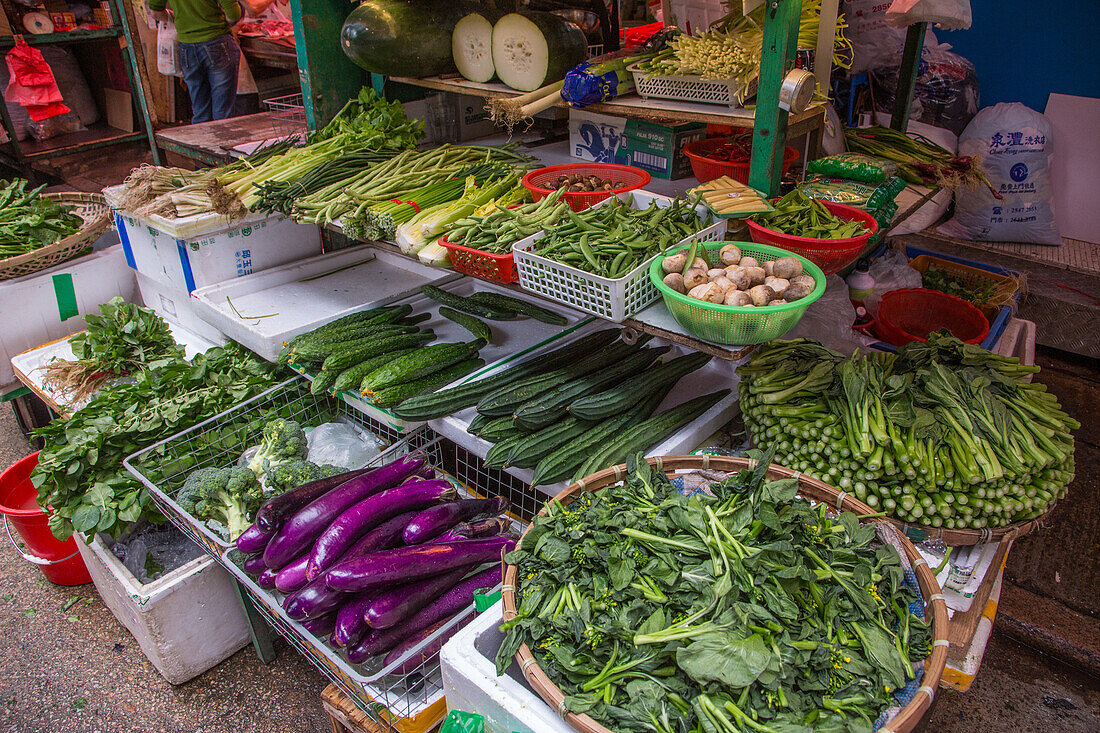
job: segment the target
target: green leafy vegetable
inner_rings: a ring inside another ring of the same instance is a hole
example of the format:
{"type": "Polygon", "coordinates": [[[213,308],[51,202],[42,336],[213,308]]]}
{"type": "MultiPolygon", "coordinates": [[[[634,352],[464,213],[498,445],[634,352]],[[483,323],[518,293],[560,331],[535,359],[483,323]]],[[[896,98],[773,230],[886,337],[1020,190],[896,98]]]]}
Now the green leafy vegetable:
{"type": "Polygon", "coordinates": [[[0,259],[16,256],[44,247],[77,232],[84,223],[82,218],[72,212],[70,207],[63,206],[52,200],[40,195],[44,185],[27,191],[28,182],[23,179],[13,179],[0,188],[0,259]]]}

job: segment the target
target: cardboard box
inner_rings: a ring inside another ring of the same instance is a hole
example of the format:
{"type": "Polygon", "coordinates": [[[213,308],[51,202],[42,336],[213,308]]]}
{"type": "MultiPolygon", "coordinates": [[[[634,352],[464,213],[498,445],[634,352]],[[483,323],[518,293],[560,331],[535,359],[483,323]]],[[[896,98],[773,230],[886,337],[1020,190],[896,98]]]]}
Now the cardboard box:
{"type": "Polygon", "coordinates": [[[570,156],[591,162],[627,164],[626,145],[626,128],[628,123],[627,119],[573,109],[569,109],[569,134],[570,156]]]}
{"type": "Polygon", "coordinates": [[[674,180],[692,175],[690,161],[684,153],[683,149],[688,143],[705,138],[706,133],[706,125],[702,123],[679,123],[671,125],[664,125],[641,121],[631,120],[627,122],[625,133],[628,164],[646,171],[657,178],[674,180]]]}

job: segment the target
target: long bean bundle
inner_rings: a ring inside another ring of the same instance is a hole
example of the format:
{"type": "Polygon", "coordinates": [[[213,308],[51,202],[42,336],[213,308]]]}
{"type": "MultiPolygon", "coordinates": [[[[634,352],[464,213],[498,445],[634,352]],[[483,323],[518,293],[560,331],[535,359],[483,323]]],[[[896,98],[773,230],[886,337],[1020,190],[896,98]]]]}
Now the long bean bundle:
{"type": "Polygon", "coordinates": [[[955,529],[997,527],[1038,517],[1065,493],[1074,471],[1072,431],[1080,426],[1040,384],[1022,381],[1039,368],[1020,364],[1017,359],[995,355],[945,334],[930,334],[928,342],[912,342],[897,353],[845,358],[808,339],[768,343],[741,369],[740,406],[756,443],[777,445],[777,462],[824,480],[903,521],[955,529]]]}

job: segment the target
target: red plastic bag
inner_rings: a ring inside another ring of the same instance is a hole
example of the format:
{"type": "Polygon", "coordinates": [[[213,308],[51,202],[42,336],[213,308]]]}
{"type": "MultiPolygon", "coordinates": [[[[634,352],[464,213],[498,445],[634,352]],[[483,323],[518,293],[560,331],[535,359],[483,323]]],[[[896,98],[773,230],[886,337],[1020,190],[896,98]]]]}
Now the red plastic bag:
{"type": "Polygon", "coordinates": [[[39,121],[72,111],[62,102],[62,96],[50,67],[43,57],[41,52],[20,40],[5,56],[10,76],[9,83],[5,92],[5,99],[16,102],[25,107],[31,120],[39,121]]]}

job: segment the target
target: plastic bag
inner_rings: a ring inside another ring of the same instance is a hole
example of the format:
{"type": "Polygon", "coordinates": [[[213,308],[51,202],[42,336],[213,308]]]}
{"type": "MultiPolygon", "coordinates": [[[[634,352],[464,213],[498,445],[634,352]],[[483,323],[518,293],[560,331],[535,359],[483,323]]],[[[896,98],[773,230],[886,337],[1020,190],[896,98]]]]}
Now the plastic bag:
{"type": "MultiPolygon", "coordinates": [[[[852,44],[853,52],[853,61],[850,71],[852,75],[891,64],[898,64],[904,47],[906,30],[892,27],[886,23],[886,14],[890,6],[889,0],[846,0],[842,5],[841,10],[849,27],[845,33],[852,44]]],[[[925,33],[925,45],[938,45],[934,33],[930,30],[925,33]]]]}
{"type": "Polygon", "coordinates": [[[308,460],[319,465],[331,464],[352,470],[364,467],[380,453],[383,447],[383,442],[379,437],[359,426],[348,422],[333,422],[320,425],[307,432],[308,460]]]}
{"type": "Polygon", "coordinates": [[[922,287],[922,278],[920,273],[909,265],[909,260],[902,251],[890,249],[881,257],[877,258],[871,262],[869,273],[875,281],[874,291],[863,303],[872,316],[876,316],[878,303],[884,293],[895,290],[922,287]]]}
{"type": "Polygon", "coordinates": [[[969,0],[894,0],[885,14],[886,23],[896,28],[905,28],[912,24],[929,22],[944,30],[957,30],[970,28],[972,24],[972,12],[969,0]]]}
{"type": "Polygon", "coordinates": [[[39,50],[30,46],[24,40],[19,40],[16,44],[4,57],[9,73],[9,79],[4,94],[5,101],[13,101],[25,107],[31,120],[37,122],[72,111],[63,102],[62,96],[50,67],[39,50]]]}
{"type": "Polygon", "coordinates": [[[176,28],[172,22],[157,21],[157,66],[160,73],[168,76],[183,77],[183,72],[180,60],[179,47],[176,28]]]}
{"type": "Polygon", "coordinates": [[[62,114],[51,116],[45,119],[37,121],[31,118],[27,125],[29,135],[36,140],[45,140],[59,135],[83,131],[87,129],[81,122],[80,117],[74,112],[70,111],[62,114]]]}
{"type": "MultiPolygon", "coordinates": [[[[969,60],[951,51],[949,43],[926,47],[922,51],[909,119],[948,129],[958,136],[979,109],[979,85],[975,67],[969,60]]],[[[897,88],[901,65],[900,51],[870,73],[876,111],[891,113],[897,88]]]]}
{"type": "Polygon", "coordinates": [[[896,176],[877,184],[843,178],[824,176],[816,176],[803,184],[801,188],[809,197],[857,207],[867,210],[876,210],[893,201],[905,187],[904,181],[896,176]]]}
{"type": "Polygon", "coordinates": [[[1062,244],[1055,219],[1050,168],[1053,160],[1051,123],[1045,116],[1019,103],[1002,103],[982,110],[960,136],[959,155],[979,155],[993,188],[1004,197],[998,201],[986,187],[960,188],[956,193],[956,212],[954,218],[940,229],[947,234],[971,239],[1033,243],[1055,245],[1062,244]]]}
{"type": "Polygon", "coordinates": [[[825,346],[844,354],[850,354],[859,349],[864,347],[865,343],[851,328],[856,319],[856,310],[848,296],[848,287],[844,279],[834,274],[826,276],[826,290],[820,298],[808,307],[805,313],[793,329],[782,338],[789,339],[803,337],[817,340],[825,346]]]}
{"type": "Polygon", "coordinates": [[[579,109],[594,104],[611,100],[620,95],[632,92],[635,88],[633,74],[627,72],[621,75],[614,70],[596,74],[591,68],[604,62],[636,55],[639,49],[632,47],[599,56],[580,63],[567,72],[561,94],[562,99],[579,109]]]}
{"type": "Polygon", "coordinates": [[[896,174],[897,170],[897,164],[889,160],[859,153],[842,153],[816,159],[807,163],[807,171],[811,173],[818,173],[829,176],[869,183],[879,183],[896,174]]]}

